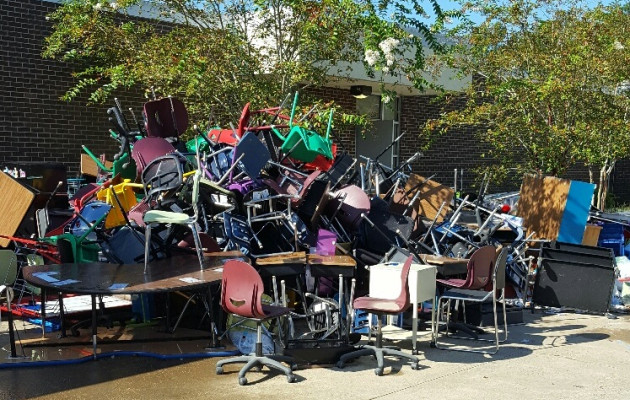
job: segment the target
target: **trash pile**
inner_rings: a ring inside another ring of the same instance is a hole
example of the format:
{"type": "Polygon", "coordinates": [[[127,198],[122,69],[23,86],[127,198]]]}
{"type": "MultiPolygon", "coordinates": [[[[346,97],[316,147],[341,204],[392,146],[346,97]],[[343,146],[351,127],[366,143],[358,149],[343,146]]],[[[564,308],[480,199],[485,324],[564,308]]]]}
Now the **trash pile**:
{"type": "MultiPolygon", "coordinates": [[[[118,101],[108,111],[112,127],[109,133],[121,146],[111,163],[93,154],[87,146],[83,146],[82,171],[92,170],[97,182],[80,185],[79,181],[67,182],[71,208],[61,223],[53,223],[49,202],[55,199],[62,182],[48,195],[48,201],[34,212],[37,230],[35,237],[17,237],[3,228],[4,247],[10,241],[24,253],[34,254],[49,264],[102,261],[124,264],[144,263],[146,251],[150,260],[169,256],[174,249],[202,249],[206,252],[239,250],[254,261],[259,258],[302,251],[324,255],[349,254],[359,263],[356,273],[358,295],[367,290],[368,273],[363,267],[411,255],[422,264],[428,255],[467,259],[478,249],[488,245],[509,247],[506,271],[514,304],[522,306],[530,299],[536,259],[530,249],[536,238],[536,231],[525,229],[528,216],[521,189],[518,218],[515,214],[515,194],[487,195],[489,180],[484,180],[478,192],[457,197],[454,189],[410,170],[410,166],[421,154],[417,153],[393,169],[378,160],[380,156],[355,158],[334,141],[333,123],[334,115],[331,111],[325,131],[314,132],[310,113],[296,115],[299,98],[296,92],[289,115],[283,114],[284,106],[252,111],[247,103],[236,126],[225,129],[192,127],[197,136],[185,143],[180,136],[190,127],[184,103],[173,97],[151,100],[145,104],[140,119],[132,110],[125,112],[118,101]]],[[[561,212],[555,239],[576,228],[564,228],[561,212]]],[[[537,215],[540,224],[550,226],[550,215],[537,215]]],[[[526,201],[543,203],[541,199],[529,197],[526,201]]],[[[572,185],[568,196],[577,190],[572,185]]],[[[2,181],[8,185],[9,174],[2,181]]]]}

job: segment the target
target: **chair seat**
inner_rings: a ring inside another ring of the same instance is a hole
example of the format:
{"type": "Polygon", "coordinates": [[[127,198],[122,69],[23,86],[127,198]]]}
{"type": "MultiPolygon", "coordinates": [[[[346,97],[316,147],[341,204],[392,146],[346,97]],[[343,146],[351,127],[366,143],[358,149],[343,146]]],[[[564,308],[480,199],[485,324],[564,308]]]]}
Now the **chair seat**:
{"type": "Polygon", "coordinates": [[[459,288],[465,285],[465,281],[466,283],[465,279],[451,278],[453,279],[436,279],[436,282],[443,285],[453,288],[459,288]]]}
{"type": "Polygon", "coordinates": [[[394,300],[390,299],[384,299],[369,297],[359,297],[354,300],[353,305],[353,309],[359,309],[364,310],[369,312],[380,313],[397,313],[403,311],[403,307],[394,300]]]}
{"type": "Polygon", "coordinates": [[[191,217],[188,214],[167,211],[157,210],[148,210],[144,215],[142,220],[146,223],[159,223],[166,224],[170,223],[177,224],[186,224],[192,221],[191,217]]]}
{"type": "Polygon", "coordinates": [[[482,302],[488,300],[492,298],[492,291],[488,292],[479,290],[457,289],[450,289],[443,293],[441,297],[444,298],[456,300],[461,300],[477,302],[482,302]]]}
{"type": "Polygon", "coordinates": [[[280,316],[285,315],[290,313],[291,309],[287,307],[267,305],[263,304],[262,306],[263,312],[264,310],[265,316],[261,319],[264,320],[276,318],[280,316]]]}

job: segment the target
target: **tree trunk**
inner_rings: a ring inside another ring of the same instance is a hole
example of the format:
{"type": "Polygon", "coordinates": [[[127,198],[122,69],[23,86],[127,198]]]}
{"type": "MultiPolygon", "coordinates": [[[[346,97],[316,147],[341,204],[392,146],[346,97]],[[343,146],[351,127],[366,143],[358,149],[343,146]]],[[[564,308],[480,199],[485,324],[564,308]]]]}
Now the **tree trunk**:
{"type": "Polygon", "coordinates": [[[598,188],[597,187],[596,207],[601,210],[605,211],[606,200],[608,192],[610,176],[615,165],[615,161],[609,161],[607,160],[601,168],[600,170],[598,188]]]}

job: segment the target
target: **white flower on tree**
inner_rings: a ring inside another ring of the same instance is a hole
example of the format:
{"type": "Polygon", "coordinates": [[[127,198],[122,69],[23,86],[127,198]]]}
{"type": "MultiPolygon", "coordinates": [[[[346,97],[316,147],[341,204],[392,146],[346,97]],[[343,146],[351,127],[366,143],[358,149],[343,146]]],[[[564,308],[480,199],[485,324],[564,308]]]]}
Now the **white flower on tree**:
{"type": "Polygon", "coordinates": [[[378,60],[380,55],[378,51],[372,50],[366,50],[365,53],[365,60],[369,66],[374,66],[378,60]]]}

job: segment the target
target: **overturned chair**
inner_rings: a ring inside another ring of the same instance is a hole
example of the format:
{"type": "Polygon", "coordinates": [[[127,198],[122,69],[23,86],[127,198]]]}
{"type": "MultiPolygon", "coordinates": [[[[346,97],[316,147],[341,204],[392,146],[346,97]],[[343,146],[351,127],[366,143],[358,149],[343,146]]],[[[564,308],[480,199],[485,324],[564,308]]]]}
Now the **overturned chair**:
{"type": "Polygon", "coordinates": [[[256,322],[257,328],[257,338],[255,350],[255,354],[245,355],[219,361],[216,368],[216,374],[223,374],[223,365],[235,363],[245,363],[238,375],[238,381],[240,385],[248,384],[245,375],[252,368],[266,366],[271,369],[277,370],[285,374],[289,383],[296,381],[292,371],[295,365],[291,357],[276,355],[263,355],[262,330],[262,323],[268,320],[278,318],[289,314],[290,308],[275,306],[262,305],[262,297],[264,290],[262,279],[258,273],[252,266],[245,262],[237,260],[230,260],[224,265],[221,294],[221,305],[225,311],[256,322]],[[281,362],[291,364],[285,367],[281,362]]]}

